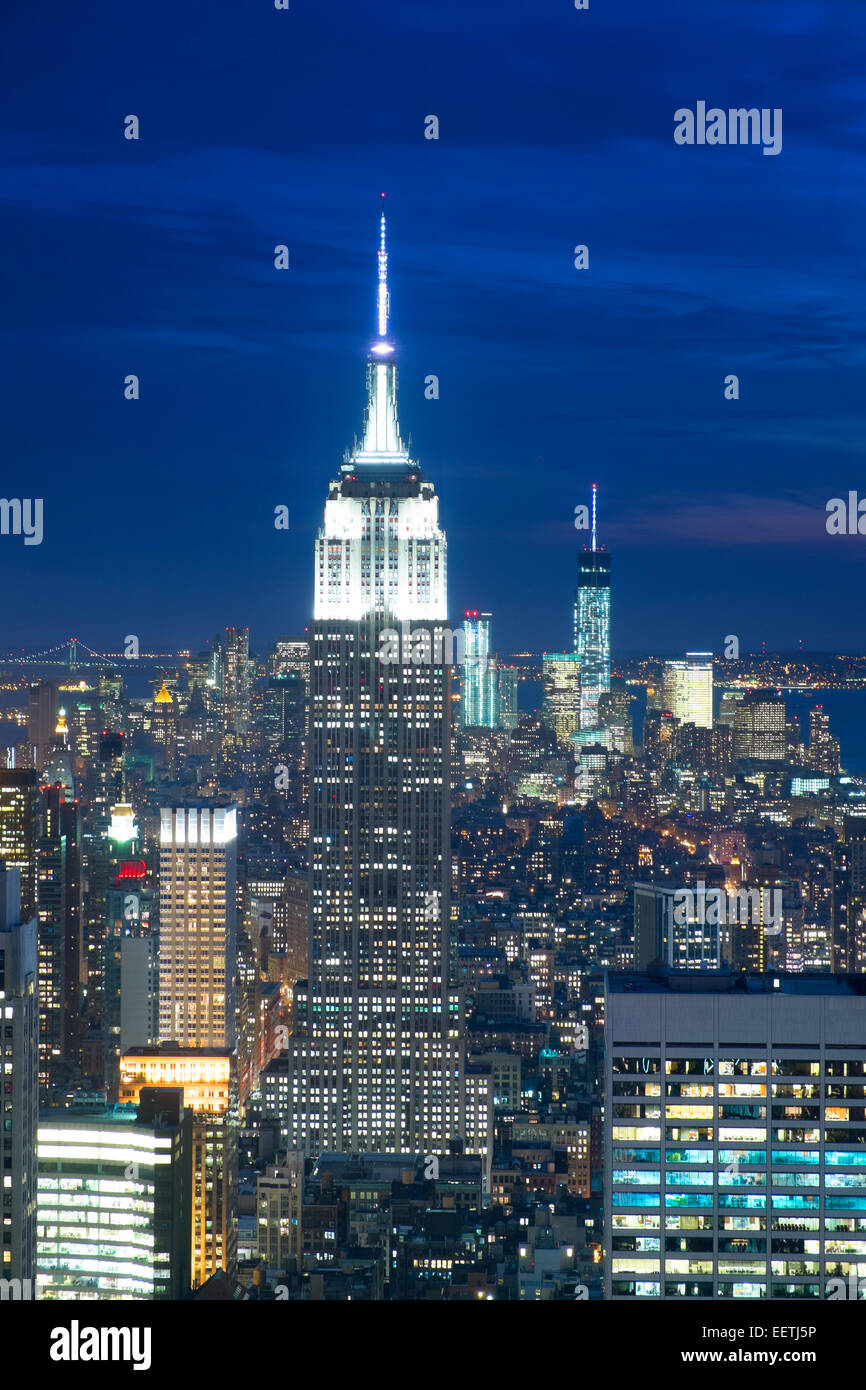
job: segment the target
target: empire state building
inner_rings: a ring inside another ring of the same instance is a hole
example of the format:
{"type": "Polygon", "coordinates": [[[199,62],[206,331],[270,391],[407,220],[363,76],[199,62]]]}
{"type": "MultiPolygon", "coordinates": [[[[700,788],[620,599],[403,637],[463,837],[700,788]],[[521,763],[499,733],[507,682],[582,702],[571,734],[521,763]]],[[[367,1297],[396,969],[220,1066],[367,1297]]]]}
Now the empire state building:
{"type": "Polygon", "coordinates": [[[462,997],[456,987],[450,933],[450,795],[451,713],[447,615],[447,551],[434,484],[425,478],[402,440],[397,413],[397,371],[388,332],[389,302],[384,194],[378,251],[377,334],[367,361],[367,402],[362,437],[347,454],[329,491],[315,552],[315,606],[311,631],[309,980],[296,994],[296,1031],[290,1040],[287,1083],[288,1141],[312,1154],[330,1150],[440,1154],[457,1138],[467,1151],[489,1154],[492,1100],[490,1075],[466,1066],[462,997]],[[392,660],[383,657],[383,634],[400,628],[414,639],[392,660]]]}

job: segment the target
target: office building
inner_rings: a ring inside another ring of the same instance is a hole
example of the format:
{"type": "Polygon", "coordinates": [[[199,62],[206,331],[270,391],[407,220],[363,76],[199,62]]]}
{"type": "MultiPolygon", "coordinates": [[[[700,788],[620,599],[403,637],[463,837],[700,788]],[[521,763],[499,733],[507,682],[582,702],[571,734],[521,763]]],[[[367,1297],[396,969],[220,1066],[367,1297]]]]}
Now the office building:
{"type": "Polygon", "coordinates": [[[713,659],[711,653],[687,653],[684,661],[667,661],[664,666],[663,689],[664,707],[683,724],[689,723],[701,728],[711,729],[713,724],[713,659]]]}
{"type": "Polygon", "coordinates": [[[624,679],[620,677],[611,677],[609,690],[599,696],[598,709],[599,727],[601,731],[601,740],[609,750],[619,752],[627,756],[633,756],[635,751],[634,744],[632,712],[633,697],[624,679]]]}
{"type": "Polygon", "coordinates": [[[635,882],[634,887],[634,969],[644,970],[658,960],[674,970],[718,969],[727,964],[731,969],[758,972],[785,964],[784,896],[781,887],[758,874],[753,884],[720,880],[709,883],[702,879],[674,886],[635,882]]]}
{"type": "Polygon", "coordinates": [[[310,661],[310,642],[307,636],[301,637],[279,637],[268,660],[268,674],[273,678],[281,678],[294,674],[299,676],[303,679],[306,691],[309,692],[310,661]]]}
{"type": "Polygon", "coordinates": [[[189,1047],[232,1047],[235,1036],[236,967],[237,947],[236,902],[237,806],[233,803],[217,799],[162,808],[160,814],[159,957],[159,1038],[189,1047]]]}
{"type": "Polygon", "coordinates": [[[464,645],[462,673],[461,722],[464,727],[497,728],[496,694],[497,690],[496,665],[491,648],[491,614],[474,610],[465,612],[463,623],[463,639],[464,645]]]}
{"type": "Polygon", "coordinates": [[[163,680],[154,694],[150,722],[150,730],[153,741],[161,751],[162,765],[166,772],[172,772],[177,753],[178,733],[178,706],[175,698],[163,680]]]}
{"type": "Polygon", "coordinates": [[[38,844],[38,931],[41,1080],[43,1087],[65,1086],[74,1075],[80,1059],[84,961],[82,919],[81,832],[80,808],[61,783],[41,787],[42,815],[41,835],[38,844]]]}
{"type": "Polygon", "coordinates": [[[190,1255],[190,1279],[194,1288],[222,1270],[232,1278],[237,1264],[238,1164],[238,1113],[236,1068],[230,1048],[181,1048],[174,1044],[163,1044],[153,1047],[134,1047],[120,1057],[119,1101],[122,1105],[137,1104],[144,1090],[151,1087],[158,1095],[181,1088],[183,1110],[191,1112],[191,1201],[187,1233],[190,1255]]]}
{"type": "Polygon", "coordinates": [[[675,753],[675,734],[678,727],[678,722],[670,711],[657,709],[648,710],[643,721],[643,754],[656,768],[672,761],[675,753]]]}
{"type": "Polygon", "coordinates": [[[59,680],[55,679],[41,679],[32,683],[28,692],[28,740],[33,750],[33,765],[38,768],[43,764],[51,749],[57,724],[60,705],[59,680]]]}
{"type": "Polygon", "coordinates": [[[570,749],[572,737],[580,728],[581,708],[581,690],[580,659],[575,653],[544,653],[542,660],[542,677],[543,691],[542,716],[545,724],[556,736],[558,742],[570,749]]]}
{"type": "Polygon", "coordinates": [[[599,698],[610,686],[611,638],[611,558],[606,549],[597,547],[597,484],[592,484],[591,546],[583,549],[578,560],[578,580],[575,598],[574,619],[574,650],[580,662],[581,680],[581,712],[580,727],[584,730],[597,727],[599,698]]]}
{"type": "Polygon", "coordinates": [[[54,1301],[179,1300],[189,1289],[190,1117],[184,1114],[181,1089],[141,1090],[138,1106],[100,1108],[91,1113],[54,1108],[41,1112],[38,1130],[38,1270],[40,1297],[54,1301]]]}
{"type": "MultiPolygon", "coordinates": [[[[589,801],[598,800],[606,795],[608,787],[608,753],[606,748],[598,742],[575,745],[574,799],[580,805],[586,805],[589,801]]],[[[591,731],[585,729],[582,733],[591,735],[591,731]]]]}
{"type": "MultiPolygon", "coordinates": [[[[124,857],[133,852],[136,840],[118,841],[112,838],[114,873],[105,892],[104,953],[105,958],[102,1021],[105,1038],[105,1083],[108,1094],[113,1097],[117,1095],[118,1063],[120,1054],[133,1046],[155,1043],[158,1039],[158,998],[159,964],[156,924],[157,893],[149,879],[146,860],[124,857]]],[[[122,833],[123,816],[132,807],[116,806],[113,810],[112,824],[115,834],[122,833]]]]}
{"type": "Polygon", "coordinates": [[[402,441],[397,415],[395,350],[389,339],[384,209],[380,222],[378,332],[367,363],[367,410],[361,441],[346,455],[339,478],[331,483],[315,554],[315,604],[311,638],[310,975],[306,993],[294,992],[298,1032],[290,1039],[288,1149],[438,1153],[457,1135],[469,1149],[488,1148],[490,1077],[467,1073],[461,996],[452,979],[450,908],[451,673],[448,658],[446,540],[438,520],[439,498],[402,441]],[[393,659],[383,660],[383,633],[402,632],[405,623],[413,635],[393,659]]]}
{"type": "Polygon", "coordinates": [[[718,918],[708,921],[697,893],[693,898],[677,899],[681,888],[636,882],[633,889],[634,909],[634,966],[637,971],[646,970],[651,962],[660,961],[675,969],[718,969],[722,962],[722,931],[718,918]]]}
{"type": "Polygon", "coordinates": [[[225,631],[223,674],[223,705],[225,730],[227,734],[242,738],[248,733],[250,718],[251,669],[249,650],[249,628],[227,627],[225,631]]]}
{"type": "Polygon", "coordinates": [[[496,672],[497,694],[497,727],[502,730],[513,731],[517,726],[519,720],[518,699],[519,674],[516,667],[504,665],[497,661],[496,672]]]}
{"type": "Polygon", "coordinates": [[[734,736],[734,758],[739,759],[754,759],[768,761],[785,761],[787,748],[786,709],[784,700],[770,691],[753,691],[747,693],[735,711],[734,736]]]}
{"type": "Polygon", "coordinates": [[[832,954],[834,971],[841,973],[866,972],[866,817],[849,815],[844,818],[839,842],[833,848],[833,872],[831,907],[832,954]]]}
{"type": "Polygon", "coordinates": [[[23,920],[29,920],[36,912],[37,844],[40,833],[40,805],[37,774],[33,768],[0,768],[0,865],[20,870],[21,898],[21,912],[23,920]]]}
{"type": "Polygon", "coordinates": [[[604,1006],[605,1089],[609,1119],[604,1155],[605,1297],[609,1299],[823,1299],[863,1268],[866,1161],[863,1097],[866,1080],[866,991],[862,977],[743,976],[691,971],[648,975],[606,975],[604,1006]]]}

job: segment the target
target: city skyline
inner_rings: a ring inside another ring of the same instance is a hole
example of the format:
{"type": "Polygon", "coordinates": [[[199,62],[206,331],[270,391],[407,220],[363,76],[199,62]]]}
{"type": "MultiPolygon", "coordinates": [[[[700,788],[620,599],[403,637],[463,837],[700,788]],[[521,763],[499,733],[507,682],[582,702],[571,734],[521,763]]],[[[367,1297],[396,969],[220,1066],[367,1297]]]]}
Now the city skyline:
{"type": "MultiPolygon", "coordinates": [[[[866,13],[852,0],[606,6],[603,0],[364,8],[289,0],[130,9],[95,0],[87,12],[11,16],[2,225],[7,462],[0,500],[0,583],[7,598],[0,648],[0,1303],[41,1305],[53,1360],[123,1361],[162,1375],[178,1344],[162,1337],[166,1303],[628,1303],[666,1366],[716,1361],[825,1364],[845,1340],[825,1303],[866,1297],[866,639],[859,609],[866,508],[858,445],[865,425],[862,147],[866,13]]],[[[647,1357],[612,1345],[591,1310],[580,1362],[592,1374],[647,1357]]],[[[242,1312],[212,1355],[249,1356],[242,1312]]],[[[266,1314],[256,1319],[259,1352],[280,1344],[266,1314]]]]}

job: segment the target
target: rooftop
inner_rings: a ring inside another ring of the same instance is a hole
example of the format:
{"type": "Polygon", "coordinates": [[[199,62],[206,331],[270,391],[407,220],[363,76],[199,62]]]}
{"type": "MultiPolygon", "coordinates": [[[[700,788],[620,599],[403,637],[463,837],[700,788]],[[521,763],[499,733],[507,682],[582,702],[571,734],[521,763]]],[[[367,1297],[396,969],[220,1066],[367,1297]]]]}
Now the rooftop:
{"type": "Polygon", "coordinates": [[[660,993],[701,994],[779,994],[784,995],[850,997],[866,995],[866,975],[790,974],[774,971],[761,974],[732,973],[728,970],[700,970],[674,971],[665,966],[651,967],[647,974],[605,971],[606,990],[611,994],[630,993],[656,994],[660,993]]]}

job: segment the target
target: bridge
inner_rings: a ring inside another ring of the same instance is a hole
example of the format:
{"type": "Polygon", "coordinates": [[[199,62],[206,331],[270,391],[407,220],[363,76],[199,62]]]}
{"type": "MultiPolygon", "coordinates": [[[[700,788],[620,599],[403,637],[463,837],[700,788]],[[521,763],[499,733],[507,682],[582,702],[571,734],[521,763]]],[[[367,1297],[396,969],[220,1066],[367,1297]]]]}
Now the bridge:
{"type": "Polygon", "coordinates": [[[175,652],[140,652],[134,659],[123,651],[113,652],[98,652],[77,637],[70,637],[55,646],[39,652],[8,652],[0,658],[4,665],[38,666],[55,665],[74,670],[91,666],[112,666],[130,661],[178,661],[187,655],[175,652]]]}

